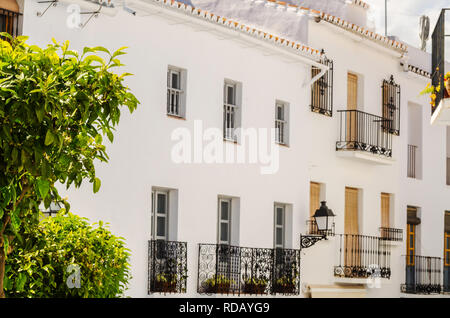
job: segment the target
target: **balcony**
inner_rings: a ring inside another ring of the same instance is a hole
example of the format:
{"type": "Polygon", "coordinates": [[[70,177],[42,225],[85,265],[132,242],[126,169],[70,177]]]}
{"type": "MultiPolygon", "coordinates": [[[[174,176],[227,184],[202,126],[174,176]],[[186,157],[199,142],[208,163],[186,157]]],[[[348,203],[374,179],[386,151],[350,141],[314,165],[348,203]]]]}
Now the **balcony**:
{"type": "Polygon", "coordinates": [[[187,243],[183,242],[179,242],[159,240],[151,240],[149,243],[149,251],[148,294],[155,293],[186,293],[187,269],[187,243]]]}
{"type": "Polygon", "coordinates": [[[450,125],[450,98],[449,94],[445,88],[444,78],[446,69],[445,66],[445,55],[446,37],[450,36],[446,32],[445,20],[448,20],[448,14],[449,8],[443,8],[437,21],[432,36],[432,85],[436,87],[440,86],[440,90],[435,92],[435,96],[434,105],[431,106],[431,125],[450,125]]]}
{"type": "Polygon", "coordinates": [[[392,164],[392,135],[386,127],[390,127],[391,120],[357,110],[340,110],[338,112],[340,121],[338,141],[336,143],[336,150],[343,156],[358,159],[367,160],[377,164],[392,164]]]}
{"type": "Polygon", "coordinates": [[[198,277],[198,293],[203,294],[230,294],[237,295],[244,294],[263,295],[274,294],[299,295],[299,289],[300,255],[299,250],[287,249],[250,248],[226,245],[208,244],[199,244],[198,277]]]}
{"type": "Polygon", "coordinates": [[[394,242],[402,242],[403,240],[403,229],[389,228],[380,227],[379,229],[380,231],[380,237],[382,240],[394,242]]]}
{"type": "Polygon", "coordinates": [[[368,236],[348,234],[340,234],[337,239],[338,249],[338,265],[334,267],[334,276],[340,278],[374,278],[376,277],[389,279],[391,274],[390,261],[390,257],[391,253],[390,246],[386,241],[379,237],[368,236]]]}
{"type": "Polygon", "coordinates": [[[438,257],[430,257],[414,255],[404,255],[405,265],[405,283],[401,285],[401,292],[408,294],[437,294],[441,293],[442,273],[441,267],[442,265],[442,259],[438,257]]]}
{"type": "Polygon", "coordinates": [[[21,35],[21,27],[20,25],[21,15],[20,13],[0,8],[0,32],[6,32],[8,33],[14,37],[21,35]]]}

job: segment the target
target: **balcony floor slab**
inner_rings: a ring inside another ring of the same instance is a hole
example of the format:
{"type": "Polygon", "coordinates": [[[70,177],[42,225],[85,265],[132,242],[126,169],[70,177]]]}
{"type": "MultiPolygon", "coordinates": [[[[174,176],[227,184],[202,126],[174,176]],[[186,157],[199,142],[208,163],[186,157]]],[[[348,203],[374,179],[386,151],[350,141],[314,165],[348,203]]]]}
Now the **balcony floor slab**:
{"type": "Polygon", "coordinates": [[[450,126],[450,98],[446,98],[442,99],[437,107],[431,117],[431,125],[443,125],[450,126]]]}
{"type": "Polygon", "coordinates": [[[354,150],[338,150],[340,151],[336,151],[338,157],[361,161],[372,164],[381,165],[391,165],[396,162],[393,158],[387,157],[382,155],[374,154],[362,151],[354,150]]]}

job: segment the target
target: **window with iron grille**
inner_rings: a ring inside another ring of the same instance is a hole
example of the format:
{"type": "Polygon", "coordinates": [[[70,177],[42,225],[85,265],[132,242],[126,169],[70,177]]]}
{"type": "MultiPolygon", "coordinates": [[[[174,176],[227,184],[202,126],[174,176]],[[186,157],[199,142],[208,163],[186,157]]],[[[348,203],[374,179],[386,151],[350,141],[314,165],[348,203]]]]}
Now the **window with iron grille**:
{"type": "Polygon", "coordinates": [[[167,76],[167,114],[173,116],[184,118],[185,116],[185,105],[186,101],[185,97],[186,83],[186,71],[182,69],[170,66],[169,65],[167,76]]]}
{"type": "MultiPolygon", "coordinates": [[[[312,84],[311,91],[311,111],[328,116],[332,117],[333,105],[333,61],[328,59],[324,59],[321,63],[330,68],[325,73],[325,74],[312,84]]],[[[320,70],[318,67],[312,66],[312,78],[319,74],[320,70]]]]}
{"type": "Polygon", "coordinates": [[[398,135],[400,134],[400,85],[396,84],[392,75],[389,80],[383,80],[382,91],[382,116],[384,120],[382,125],[384,130],[391,134],[398,135]]]}
{"type": "Polygon", "coordinates": [[[21,35],[21,15],[20,13],[0,8],[0,32],[6,32],[15,37],[19,35],[21,35]]]}
{"type": "Polygon", "coordinates": [[[236,133],[236,129],[240,127],[240,116],[241,84],[234,82],[226,80],[224,84],[224,102],[223,125],[224,140],[238,141],[238,137],[236,133]]]}
{"type": "Polygon", "coordinates": [[[283,145],[287,145],[288,143],[288,134],[289,130],[288,123],[288,104],[278,101],[276,102],[275,113],[275,142],[283,145]]]}

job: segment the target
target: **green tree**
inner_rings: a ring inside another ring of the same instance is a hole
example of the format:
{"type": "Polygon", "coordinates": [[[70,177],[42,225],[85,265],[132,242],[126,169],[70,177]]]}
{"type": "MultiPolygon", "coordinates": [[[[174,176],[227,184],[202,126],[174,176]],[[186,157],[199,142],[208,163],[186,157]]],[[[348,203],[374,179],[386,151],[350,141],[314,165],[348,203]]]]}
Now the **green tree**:
{"type": "Polygon", "coordinates": [[[6,256],[12,251],[15,241],[20,241],[22,228],[36,226],[39,220],[39,205],[43,202],[47,208],[52,200],[63,202],[67,211],[70,207],[67,201],[61,199],[54,184],[58,182],[68,188],[72,185],[79,187],[84,179],[88,179],[93,185],[93,191],[98,192],[101,183],[95,174],[94,161],[104,162],[108,160],[102,136],[106,136],[113,142],[113,131],[119,121],[122,107],[127,107],[131,113],[136,108],[138,101],[123,82],[127,73],[120,75],[114,73],[111,69],[122,65],[117,56],[124,54],[124,47],[113,53],[102,47],[86,48],[80,53],[69,49],[69,43],[60,44],[55,41],[45,48],[26,44],[27,37],[18,37],[14,39],[6,33],[0,33],[7,41],[0,41],[0,243],[0,298],[5,296],[3,288],[6,256]]]}
{"type": "Polygon", "coordinates": [[[30,228],[23,236],[23,244],[17,245],[7,259],[5,277],[5,289],[6,297],[15,297],[64,298],[73,297],[108,298],[123,295],[130,277],[129,252],[125,245],[123,238],[114,236],[102,222],[91,226],[85,218],[61,211],[57,216],[45,218],[37,227],[30,228]],[[79,273],[79,285],[77,281],[77,273],[79,273]]]}

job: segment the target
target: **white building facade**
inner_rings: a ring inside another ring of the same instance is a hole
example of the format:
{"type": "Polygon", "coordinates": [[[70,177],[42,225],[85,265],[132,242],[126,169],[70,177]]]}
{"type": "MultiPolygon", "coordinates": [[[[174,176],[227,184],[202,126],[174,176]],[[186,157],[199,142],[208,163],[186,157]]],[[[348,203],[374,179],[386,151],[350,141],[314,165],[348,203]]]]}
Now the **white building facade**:
{"type": "MultiPolygon", "coordinates": [[[[450,130],[445,126],[432,126],[429,99],[418,94],[430,80],[430,56],[397,40],[376,34],[365,25],[368,5],[360,1],[345,3],[338,0],[332,5],[312,3],[310,8],[282,2],[239,0],[195,1],[139,0],[117,1],[103,7],[99,14],[81,28],[72,4],[80,5],[81,11],[98,10],[98,5],[89,1],[59,1],[42,15],[47,5],[34,0],[27,0],[19,5],[23,14],[23,32],[33,44],[44,45],[54,38],[60,42],[69,40],[73,49],[81,50],[86,46],[104,46],[112,51],[124,46],[129,47],[122,59],[126,71],[135,74],[126,81],[141,103],[132,115],[124,112],[113,143],[107,146],[110,162],[96,167],[103,188],[95,195],[88,183],[67,193],[73,212],[91,219],[109,222],[114,233],[124,237],[131,252],[132,278],[127,295],[134,297],[161,297],[165,295],[187,297],[264,295],[270,297],[443,297],[450,288],[444,251],[450,247],[446,230],[446,211],[450,211],[450,192],[447,165],[450,154],[450,130]],[[321,238],[311,217],[322,201],[335,213],[333,229],[327,232],[327,237],[308,247],[308,241],[321,238]]],[[[82,24],[90,15],[81,15],[82,24]]]]}

